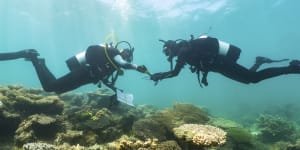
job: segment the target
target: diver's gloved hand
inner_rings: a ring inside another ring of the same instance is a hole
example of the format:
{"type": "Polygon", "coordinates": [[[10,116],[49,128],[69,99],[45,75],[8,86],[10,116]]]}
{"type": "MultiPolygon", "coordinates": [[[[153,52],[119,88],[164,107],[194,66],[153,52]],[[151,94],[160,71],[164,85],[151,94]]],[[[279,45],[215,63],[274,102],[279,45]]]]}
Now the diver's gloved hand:
{"type": "Polygon", "coordinates": [[[147,66],[141,65],[137,67],[137,71],[143,73],[148,73],[148,71],[146,67],[147,66]]]}
{"type": "Polygon", "coordinates": [[[152,74],[150,78],[152,80],[156,82],[163,79],[164,75],[163,73],[154,73],[156,74],[152,74]]]}
{"type": "Polygon", "coordinates": [[[27,49],[23,50],[19,51],[19,52],[21,56],[22,57],[26,59],[26,60],[30,60],[37,59],[38,56],[40,55],[37,50],[33,49],[27,49]]]}

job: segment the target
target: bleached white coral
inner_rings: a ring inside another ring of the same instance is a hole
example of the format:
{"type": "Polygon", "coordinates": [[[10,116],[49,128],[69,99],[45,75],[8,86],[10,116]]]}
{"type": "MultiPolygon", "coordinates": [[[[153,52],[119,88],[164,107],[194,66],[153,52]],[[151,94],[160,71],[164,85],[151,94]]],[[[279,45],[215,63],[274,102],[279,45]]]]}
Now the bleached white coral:
{"type": "Polygon", "coordinates": [[[173,129],[174,133],[177,138],[182,139],[187,142],[191,142],[195,145],[202,146],[216,146],[224,144],[226,141],[226,132],[219,128],[212,126],[208,125],[192,124],[185,124],[173,129]]]}

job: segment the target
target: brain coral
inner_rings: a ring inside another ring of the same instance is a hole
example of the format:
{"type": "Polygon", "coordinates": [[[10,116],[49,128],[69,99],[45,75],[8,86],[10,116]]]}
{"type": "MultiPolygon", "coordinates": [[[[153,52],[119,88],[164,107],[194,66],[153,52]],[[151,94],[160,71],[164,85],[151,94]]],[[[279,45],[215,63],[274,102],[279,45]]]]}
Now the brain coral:
{"type": "Polygon", "coordinates": [[[173,131],[176,137],[187,142],[192,142],[193,145],[202,146],[216,146],[224,144],[226,141],[226,132],[219,128],[212,126],[208,125],[192,124],[185,124],[173,129],[173,131]]]}

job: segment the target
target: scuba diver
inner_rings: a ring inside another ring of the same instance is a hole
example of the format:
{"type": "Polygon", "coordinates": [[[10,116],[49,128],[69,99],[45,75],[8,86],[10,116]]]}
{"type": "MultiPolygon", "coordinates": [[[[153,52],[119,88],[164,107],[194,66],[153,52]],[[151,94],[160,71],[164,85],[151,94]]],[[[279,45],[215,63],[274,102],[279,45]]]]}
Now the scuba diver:
{"type": "Polygon", "coordinates": [[[262,70],[256,71],[262,64],[276,62],[287,61],[288,59],[277,60],[273,60],[268,58],[259,56],[257,57],[254,65],[249,69],[246,68],[237,63],[239,57],[241,52],[241,49],[233,45],[223,41],[219,40],[216,38],[203,35],[195,39],[192,34],[190,40],[184,40],[180,39],[176,40],[167,40],[169,41],[159,40],[164,43],[163,48],[163,53],[167,56],[170,63],[170,71],[156,73],[151,75],[151,80],[155,81],[156,83],[160,80],[177,76],[185,64],[189,64],[192,73],[197,73],[198,82],[202,88],[202,83],[206,86],[208,85],[207,78],[208,72],[216,72],[221,74],[233,80],[246,84],[253,83],[257,83],[265,79],[266,79],[286,74],[300,74],[300,61],[296,60],[290,61],[289,65],[284,67],[277,67],[267,68],[262,70]],[[177,56],[177,62],[174,70],[173,68],[173,58],[177,56]],[[202,78],[200,81],[200,72],[202,74],[202,78]]]}
{"type": "Polygon", "coordinates": [[[150,74],[147,69],[144,65],[138,66],[136,64],[132,64],[134,48],[126,41],[122,41],[117,43],[115,47],[112,46],[112,44],[98,45],[92,45],[87,48],[87,50],[80,53],[72,57],[66,61],[68,67],[70,72],[63,76],[57,79],[48,69],[43,58],[38,58],[39,54],[36,50],[32,49],[28,49],[10,53],[0,53],[0,60],[8,60],[22,58],[31,61],[34,67],[39,78],[41,84],[43,88],[46,92],[54,92],[59,94],[73,90],[83,85],[91,83],[97,84],[101,86],[101,82],[111,89],[112,89],[115,93],[117,89],[114,85],[119,75],[123,75],[124,71],[120,68],[137,70],[138,72],[150,74]],[[118,49],[118,45],[122,43],[128,44],[129,48],[120,50],[118,49]]]}

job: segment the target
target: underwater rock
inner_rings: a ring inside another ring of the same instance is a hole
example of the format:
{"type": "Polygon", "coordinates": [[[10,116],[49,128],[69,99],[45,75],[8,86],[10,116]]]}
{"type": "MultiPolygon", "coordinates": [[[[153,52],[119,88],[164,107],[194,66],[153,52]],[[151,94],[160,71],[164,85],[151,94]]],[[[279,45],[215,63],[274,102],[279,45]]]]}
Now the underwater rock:
{"type": "Polygon", "coordinates": [[[37,141],[46,141],[50,140],[51,141],[55,139],[55,135],[60,131],[64,129],[62,122],[58,119],[49,116],[43,115],[32,115],[26,119],[21,123],[16,131],[15,136],[15,142],[17,146],[20,146],[26,143],[37,141]]]}
{"type": "Polygon", "coordinates": [[[219,128],[212,126],[208,125],[194,124],[185,124],[173,129],[174,133],[175,136],[181,141],[180,144],[184,145],[183,147],[198,148],[214,146],[219,146],[225,144],[226,140],[226,132],[219,128]]]}

